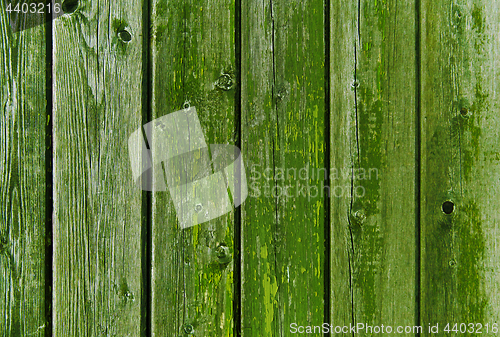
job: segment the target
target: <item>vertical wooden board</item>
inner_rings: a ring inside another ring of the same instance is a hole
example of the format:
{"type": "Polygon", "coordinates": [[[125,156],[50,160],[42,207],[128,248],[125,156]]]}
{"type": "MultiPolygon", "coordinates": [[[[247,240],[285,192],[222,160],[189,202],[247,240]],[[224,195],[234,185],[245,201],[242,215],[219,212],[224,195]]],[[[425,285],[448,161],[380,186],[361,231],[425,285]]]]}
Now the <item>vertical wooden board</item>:
{"type": "Polygon", "coordinates": [[[0,302],[0,336],[44,336],[48,325],[46,319],[45,274],[45,148],[46,104],[45,84],[46,64],[45,27],[41,26],[13,34],[3,4],[0,10],[0,103],[2,110],[0,117],[0,302]]]}
{"type": "MultiPolygon", "coordinates": [[[[498,224],[500,220],[498,209],[500,197],[500,140],[499,136],[500,122],[498,114],[500,99],[498,92],[500,73],[499,61],[500,43],[498,39],[500,6],[496,1],[422,1],[422,53],[421,57],[422,123],[422,198],[422,323],[439,324],[440,335],[451,336],[457,333],[444,331],[446,324],[475,323],[483,324],[482,334],[493,335],[492,324],[500,322],[500,303],[498,297],[500,289],[498,224]],[[455,207],[450,209],[443,208],[444,202],[452,202],[455,207]]],[[[465,336],[476,336],[478,332],[467,325],[465,336]]]]}
{"type": "MultiPolygon", "coordinates": [[[[331,140],[331,169],[330,173],[331,195],[331,322],[341,326],[360,323],[375,326],[391,326],[395,333],[398,326],[413,326],[416,322],[416,233],[415,166],[416,108],[415,3],[411,1],[360,1],[356,4],[349,1],[332,2],[331,13],[331,140]]],[[[358,333],[370,333],[361,329],[358,333]]]]}
{"type": "MultiPolygon", "coordinates": [[[[330,184],[336,186],[351,186],[352,182],[352,169],[355,153],[352,147],[356,142],[355,122],[356,118],[355,110],[356,104],[355,92],[352,86],[355,81],[356,70],[358,33],[357,16],[358,2],[347,0],[332,3],[330,11],[331,18],[330,23],[330,94],[331,152],[330,159],[331,171],[336,172],[348,169],[347,174],[341,174],[330,178],[330,184]]],[[[355,321],[352,282],[353,273],[352,269],[353,259],[352,243],[349,224],[351,202],[350,191],[348,195],[331,198],[330,214],[331,240],[331,248],[330,252],[331,260],[331,293],[329,297],[331,312],[329,321],[336,324],[347,325],[355,321]]],[[[331,193],[335,197],[335,187],[331,193]]]]}
{"type": "MultiPolygon", "coordinates": [[[[214,1],[154,0],[152,10],[152,84],[153,88],[152,107],[152,118],[155,119],[182,109],[186,106],[195,107],[203,130],[206,144],[235,144],[235,80],[236,76],[234,47],[235,5],[233,0],[214,1]]],[[[220,245],[227,246],[232,254],[234,217],[232,212],[207,222],[183,229],[180,225],[172,199],[169,191],[156,191],[152,196],[152,336],[175,336],[190,333],[195,336],[228,336],[232,334],[233,262],[220,263],[216,253],[220,245]]],[[[179,130],[173,137],[185,139],[188,130],[179,130]]],[[[150,147],[154,149],[157,145],[154,138],[150,147]]],[[[201,205],[203,213],[209,205],[201,205]]]]}
{"type": "Polygon", "coordinates": [[[135,185],[131,172],[128,150],[128,136],[141,125],[142,37],[142,2],[121,0],[117,2],[97,1],[80,1],[77,9],[71,14],[66,14],[54,21],[53,40],[53,99],[54,181],[53,328],[53,336],[139,336],[141,332],[141,304],[142,300],[141,257],[141,190],[135,185]]]}
{"type": "Polygon", "coordinates": [[[324,318],[324,231],[325,221],[324,204],[327,192],[324,185],[325,127],[324,58],[324,10],[322,1],[272,1],[263,2],[242,2],[242,151],[246,160],[250,195],[242,207],[242,336],[284,336],[294,332],[293,322],[299,325],[320,325],[324,318]]]}

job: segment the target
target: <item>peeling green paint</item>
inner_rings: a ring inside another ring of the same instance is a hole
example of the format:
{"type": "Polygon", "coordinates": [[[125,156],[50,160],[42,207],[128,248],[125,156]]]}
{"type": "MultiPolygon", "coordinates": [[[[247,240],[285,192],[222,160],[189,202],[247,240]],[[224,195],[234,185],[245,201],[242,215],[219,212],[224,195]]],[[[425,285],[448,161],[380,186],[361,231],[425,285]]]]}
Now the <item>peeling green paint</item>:
{"type": "Polygon", "coordinates": [[[484,277],[483,270],[485,254],[485,246],[481,211],[475,202],[470,202],[460,206],[461,220],[457,235],[459,251],[457,251],[456,280],[457,297],[456,301],[459,305],[461,309],[461,317],[462,321],[488,323],[485,317],[486,308],[488,304],[483,289],[484,277]]]}

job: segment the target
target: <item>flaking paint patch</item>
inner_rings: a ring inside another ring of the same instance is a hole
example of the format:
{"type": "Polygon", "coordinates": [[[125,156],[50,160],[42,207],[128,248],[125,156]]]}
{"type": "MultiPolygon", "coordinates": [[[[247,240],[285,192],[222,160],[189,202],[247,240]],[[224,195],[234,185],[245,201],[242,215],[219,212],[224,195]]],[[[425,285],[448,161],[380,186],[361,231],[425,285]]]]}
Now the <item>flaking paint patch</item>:
{"type": "Polygon", "coordinates": [[[485,20],[483,16],[482,10],[481,6],[480,8],[477,4],[474,4],[473,9],[471,13],[472,19],[472,29],[476,31],[477,33],[482,34],[484,33],[485,24],[485,20]]]}
{"type": "Polygon", "coordinates": [[[264,292],[263,302],[265,311],[265,315],[264,319],[265,323],[265,330],[268,335],[272,335],[272,324],[274,320],[274,314],[275,298],[277,291],[278,287],[273,275],[271,275],[271,267],[267,257],[269,257],[267,245],[263,245],[260,250],[261,263],[265,265],[265,272],[262,277],[262,288],[264,292]]]}
{"type": "Polygon", "coordinates": [[[458,237],[460,250],[457,253],[457,284],[456,301],[460,304],[462,321],[487,323],[485,317],[487,302],[483,287],[484,277],[484,272],[485,244],[481,218],[481,212],[477,204],[473,201],[461,206],[460,212],[463,216],[457,237],[458,237]]]}
{"type": "MultiPolygon", "coordinates": [[[[359,141],[360,157],[359,168],[371,169],[375,168],[381,170],[383,163],[383,158],[384,154],[382,151],[383,146],[382,141],[383,112],[384,104],[380,99],[376,99],[372,93],[367,87],[360,90],[359,117],[359,122],[358,126],[359,132],[359,141]]],[[[358,200],[357,203],[363,203],[359,207],[363,208],[367,217],[379,213],[378,204],[380,197],[380,179],[366,179],[361,182],[366,193],[362,200],[358,200]]]]}
{"type": "Polygon", "coordinates": [[[474,178],[474,171],[477,161],[480,157],[481,148],[480,147],[480,143],[482,130],[481,125],[482,112],[489,110],[488,100],[488,94],[484,93],[479,82],[477,82],[475,90],[475,99],[470,109],[470,115],[465,121],[462,117],[461,130],[463,140],[461,145],[462,161],[461,161],[463,176],[467,181],[474,178]]]}
{"type": "MultiPolygon", "coordinates": [[[[358,168],[383,170],[385,154],[384,149],[383,130],[385,114],[387,110],[385,89],[387,85],[385,39],[386,21],[389,15],[387,1],[376,0],[373,4],[375,10],[370,13],[366,7],[363,25],[375,26],[379,29],[366,37],[370,48],[363,48],[359,56],[359,76],[360,85],[357,90],[358,94],[357,106],[358,116],[357,124],[358,130],[358,138],[359,158],[353,158],[354,168],[358,168]]],[[[362,304],[360,309],[366,322],[374,322],[381,312],[377,306],[379,296],[377,286],[379,277],[383,273],[381,262],[383,258],[384,237],[380,230],[380,225],[373,216],[380,213],[379,205],[380,201],[381,183],[378,178],[354,181],[354,187],[362,186],[366,192],[363,198],[354,200],[352,211],[363,210],[366,217],[372,219],[361,226],[355,226],[351,228],[355,243],[354,252],[353,276],[355,296],[362,297],[355,301],[362,304]]],[[[360,37],[364,39],[364,34],[360,37]]]]}

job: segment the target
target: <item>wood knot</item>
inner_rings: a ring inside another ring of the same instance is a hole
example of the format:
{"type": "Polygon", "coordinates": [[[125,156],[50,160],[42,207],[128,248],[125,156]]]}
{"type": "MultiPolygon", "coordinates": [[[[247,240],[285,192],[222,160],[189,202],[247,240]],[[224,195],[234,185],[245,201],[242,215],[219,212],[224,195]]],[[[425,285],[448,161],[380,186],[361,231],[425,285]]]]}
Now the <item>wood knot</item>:
{"type": "Polygon", "coordinates": [[[8,240],[4,237],[0,237],[0,252],[5,252],[7,250],[8,246],[8,240]]]}
{"type": "Polygon", "coordinates": [[[231,90],[233,88],[234,84],[234,82],[232,78],[229,74],[222,74],[217,80],[215,84],[216,87],[222,90],[227,91],[231,90]]]}
{"type": "Polygon", "coordinates": [[[360,209],[353,212],[352,211],[352,216],[351,216],[354,223],[355,223],[359,226],[361,226],[364,222],[366,218],[366,215],[364,210],[362,209],[360,209]]]}
{"type": "Polygon", "coordinates": [[[118,32],[118,36],[120,39],[121,40],[126,43],[130,42],[132,38],[131,34],[125,29],[122,30],[118,32]]]}
{"type": "Polygon", "coordinates": [[[182,330],[183,328],[184,333],[187,334],[193,334],[194,330],[194,329],[193,325],[189,324],[184,324],[182,330]]]}
{"type": "Polygon", "coordinates": [[[64,12],[65,13],[69,14],[75,12],[77,9],[79,5],[78,0],[65,0],[62,4],[62,9],[64,12]]]}
{"type": "Polygon", "coordinates": [[[215,252],[219,263],[221,264],[225,264],[230,262],[232,258],[228,247],[224,244],[220,244],[216,249],[216,251],[215,252]]]}

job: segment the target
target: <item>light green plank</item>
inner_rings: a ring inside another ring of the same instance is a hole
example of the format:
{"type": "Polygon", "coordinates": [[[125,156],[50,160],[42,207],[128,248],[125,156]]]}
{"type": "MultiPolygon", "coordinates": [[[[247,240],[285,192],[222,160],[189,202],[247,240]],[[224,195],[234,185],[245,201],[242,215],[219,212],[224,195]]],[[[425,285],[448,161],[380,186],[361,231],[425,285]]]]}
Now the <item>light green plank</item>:
{"type": "MultiPolygon", "coordinates": [[[[185,103],[196,108],[207,144],[235,144],[234,90],[235,74],[234,33],[235,7],[233,0],[214,1],[176,1],[154,0],[152,10],[152,42],[153,82],[152,114],[154,119],[182,109],[185,103]],[[223,80],[232,80],[232,86],[225,86],[223,80]]],[[[190,331],[196,336],[229,336],[232,332],[232,264],[219,264],[216,254],[217,247],[222,243],[228,246],[232,255],[234,217],[231,213],[205,223],[183,229],[179,225],[173,202],[168,191],[153,192],[152,227],[152,334],[158,336],[178,336],[190,331]]],[[[186,130],[180,130],[174,136],[184,140],[186,130]]],[[[158,145],[153,139],[151,147],[158,145]]]]}
{"type": "Polygon", "coordinates": [[[331,322],[341,326],[360,323],[376,326],[413,326],[416,322],[416,249],[415,170],[416,104],[415,1],[390,2],[386,1],[332,2],[331,13],[331,159],[331,180],[332,192],[331,207],[332,245],[331,290],[331,322]]]}
{"type": "Polygon", "coordinates": [[[45,28],[40,26],[27,31],[13,33],[3,5],[0,9],[0,105],[2,109],[0,118],[0,336],[44,336],[47,328],[45,305],[45,137],[46,114],[45,75],[46,69],[45,52],[45,28]]]}
{"type": "Polygon", "coordinates": [[[97,1],[81,1],[77,10],[72,15],[64,15],[54,21],[53,40],[54,152],[54,233],[53,336],[139,336],[141,327],[142,280],[141,273],[141,191],[134,183],[131,172],[127,143],[129,135],[141,125],[142,37],[142,2],[122,0],[117,2],[97,1]],[[131,37],[129,43],[123,40],[125,29],[131,37]]]}
{"type": "MultiPolygon", "coordinates": [[[[498,296],[500,289],[500,249],[498,235],[500,188],[500,121],[498,113],[500,98],[497,88],[500,83],[499,64],[500,43],[498,39],[500,5],[494,1],[461,1],[450,3],[446,1],[422,1],[422,173],[422,323],[439,323],[441,336],[456,336],[455,332],[447,333],[443,331],[447,323],[482,323],[482,335],[493,336],[491,324],[500,322],[500,304],[498,296]],[[449,200],[455,204],[454,211],[448,215],[442,212],[442,204],[449,200]]],[[[467,336],[480,335],[467,325],[468,332],[460,335],[467,336]]]]}
{"type": "Polygon", "coordinates": [[[324,168],[324,115],[325,115],[323,1],[286,1],[248,2],[242,1],[242,150],[246,160],[250,196],[242,207],[242,336],[286,336],[291,333],[290,324],[309,325],[322,323],[324,310],[324,210],[323,177],[318,177],[317,170],[324,168]]]}

